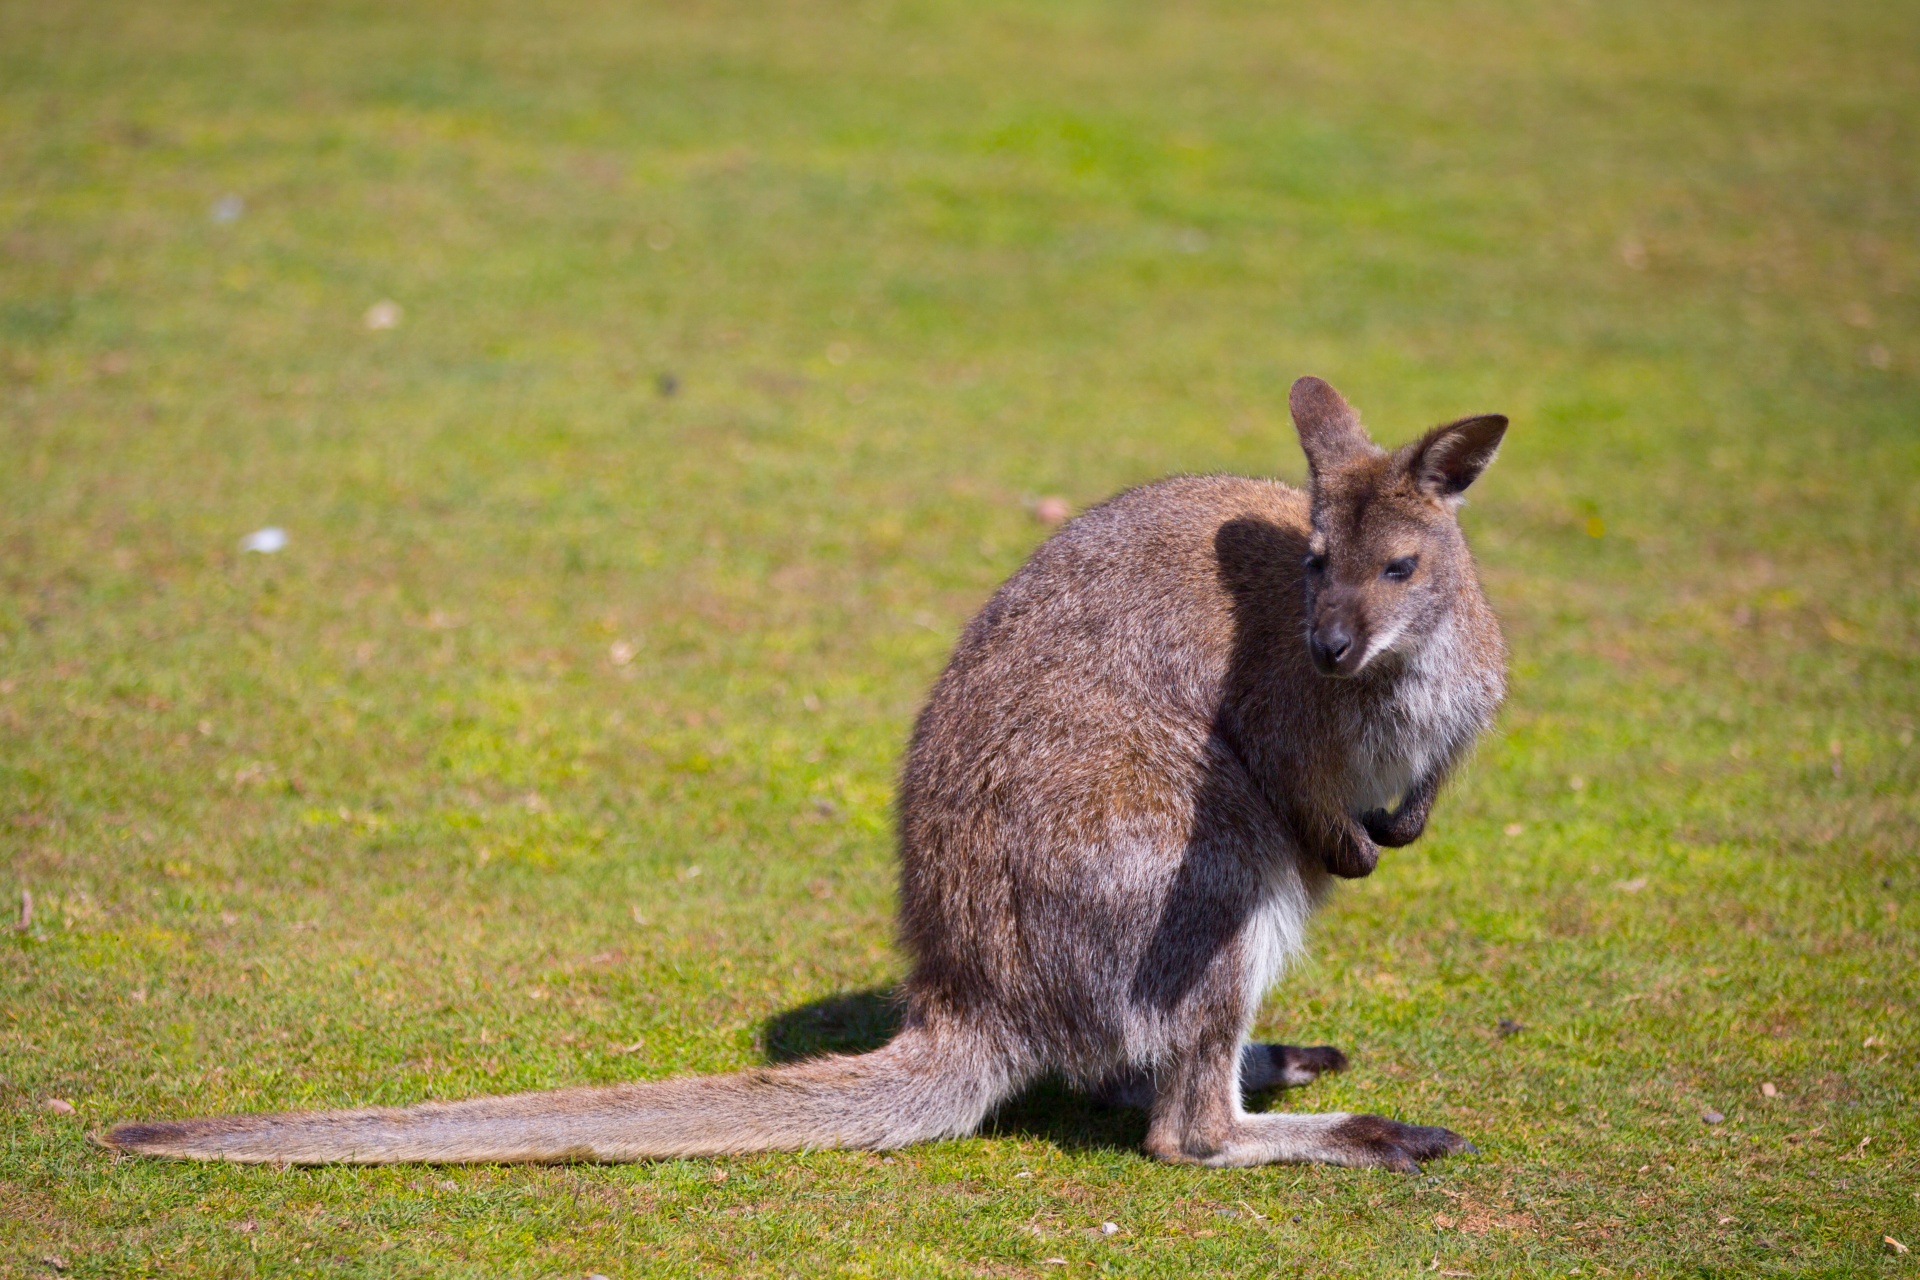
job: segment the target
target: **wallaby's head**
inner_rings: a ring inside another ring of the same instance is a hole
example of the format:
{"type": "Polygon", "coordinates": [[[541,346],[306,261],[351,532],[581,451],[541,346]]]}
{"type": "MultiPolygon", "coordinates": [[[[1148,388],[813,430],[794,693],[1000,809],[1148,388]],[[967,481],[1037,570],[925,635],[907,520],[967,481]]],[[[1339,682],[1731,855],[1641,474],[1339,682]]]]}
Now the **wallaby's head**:
{"type": "Polygon", "coordinates": [[[1312,527],[1305,569],[1307,641],[1315,668],[1327,676],[1353,677],[1386,654],[1415,652],[1442,624],[1472,584],[1472,565],[1455,515],[1464,491],[1494,458],[1508,424],[1504,415],[1479,415],[1440,426],[1389,454],[1369,439],[1355,411],[1327,382],[1306,376],[1293,385],[1289,404],[1310,469],[1312,527]]]}

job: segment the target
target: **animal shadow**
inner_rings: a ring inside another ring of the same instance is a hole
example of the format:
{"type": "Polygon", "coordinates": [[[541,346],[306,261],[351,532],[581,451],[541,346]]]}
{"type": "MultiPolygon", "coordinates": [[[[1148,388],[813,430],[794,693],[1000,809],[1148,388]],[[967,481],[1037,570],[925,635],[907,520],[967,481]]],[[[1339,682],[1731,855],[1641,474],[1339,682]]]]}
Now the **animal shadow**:
{"type": "Polygon", "coordinates": [[[831,1054],[862,1054],[878,1049],[892,1039],[901,1027],[902,1009],[894,991],[878,988],[853,992],[843,992],[798,1006],[769,1018],[763,1026],[762,1043],[769,1061],[780,1064],[831,1054]]]}

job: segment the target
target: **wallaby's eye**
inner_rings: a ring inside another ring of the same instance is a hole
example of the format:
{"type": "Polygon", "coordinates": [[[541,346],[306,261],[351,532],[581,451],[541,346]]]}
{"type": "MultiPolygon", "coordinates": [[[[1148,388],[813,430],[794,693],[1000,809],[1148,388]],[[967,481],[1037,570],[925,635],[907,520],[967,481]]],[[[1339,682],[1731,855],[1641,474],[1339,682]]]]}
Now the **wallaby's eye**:
{"type": "Polygon", "coordinates": [[[1310,554],[1304,558],[1304,566],[1308,573],[1316,575],[1324,572],[1327,566],[1327,555],[1323,554],[1310,554]]]}
{"type": "Polygon", "coordinates": [[[1410,578],[1414,572],[1418,562],[1417,557],[1409,556],[1399,558],[1388,562],[1383,571],[1383,576],[1389,580],[1396,581],[1404,581],[1410,578]]]}

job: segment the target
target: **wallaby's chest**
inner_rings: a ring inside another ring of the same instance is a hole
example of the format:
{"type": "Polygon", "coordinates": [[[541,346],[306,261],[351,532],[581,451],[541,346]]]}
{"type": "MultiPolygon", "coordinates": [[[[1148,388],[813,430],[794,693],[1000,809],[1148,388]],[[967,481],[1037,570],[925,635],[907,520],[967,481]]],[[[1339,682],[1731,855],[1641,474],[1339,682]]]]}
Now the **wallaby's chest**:
{"type": "Polygon", "coordinates": [[[1370,809],[1391,808],[1417,781],[1446,766],[1487,724],[1498,701],[1497,677],[1490,679],[1443,642],[1411,661],[1386,692],[1353,711],[1349,727],[1346,772],[1348,811],[1357,815],[1370,809]]]}

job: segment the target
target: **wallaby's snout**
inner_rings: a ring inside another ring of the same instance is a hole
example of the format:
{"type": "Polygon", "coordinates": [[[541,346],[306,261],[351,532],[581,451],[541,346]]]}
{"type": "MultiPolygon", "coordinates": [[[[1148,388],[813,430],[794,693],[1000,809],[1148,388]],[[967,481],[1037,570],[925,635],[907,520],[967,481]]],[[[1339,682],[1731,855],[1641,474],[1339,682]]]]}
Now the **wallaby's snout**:
{"type": "Polygon", "coordinates": [[[1372,589],[1374,584],[1350,584],[1328,581],[1333,576],[1312,557],[1308,564],[1309,603],[1307,644],[1314,669],[1324,677],[1355,677],[1408,628],[1403,617],[1407,604],[1394,589],[1372,589]]]}
{"type": "Polygon", "coordinates": [[[1319,591],[1311,609],[1307,642],[1314,668],[1323,676],[1347,677],[1357,674],[1364,662],[1368,647],[1364,613],[1353,593],[1335,588],[1319,591]]]}
{"type": "Polygon", "coordinates": [[[1355,651],[1352,634],[1345,624],[1336,620],[1323,626],[1315,626],[1309,638],[1309,648],[1316,669],[1323,675],[1345,674],[1341,669],[1341,663],[1355,651]]]}

